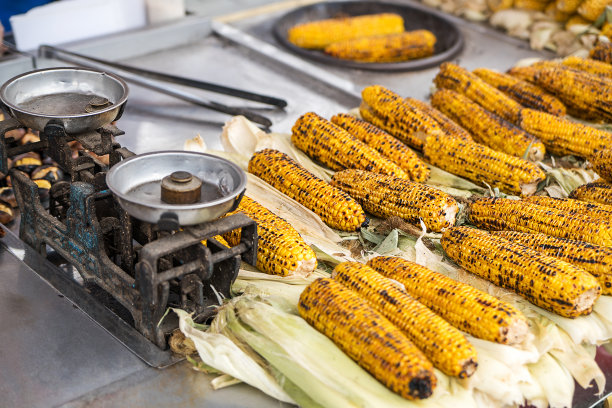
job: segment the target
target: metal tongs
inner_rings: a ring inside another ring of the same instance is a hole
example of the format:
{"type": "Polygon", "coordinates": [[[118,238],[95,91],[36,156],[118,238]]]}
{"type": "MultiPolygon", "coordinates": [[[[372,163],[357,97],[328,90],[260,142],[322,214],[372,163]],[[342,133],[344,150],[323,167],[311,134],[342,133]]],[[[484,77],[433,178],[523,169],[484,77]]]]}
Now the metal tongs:
{"type": "Polygon", "coordinates": [[[288,104],[285,100],[216,84],[192,79],[143,69],[95,58],[76,53],[48,45],[41,45],[38,50],[39,57],[53,58],[85,67],[109,71],[108,67],[113,68],[113,72],[127,81],[212,110],[232,115],[242,115],[254,122],[267,127],[272,125],[271,119],[245,108],[228,106],[224,104],[206,99],[179,89],[162,84],[158,81],[167,82],[219,93],[274,106],[282,109],[288,104]]]}

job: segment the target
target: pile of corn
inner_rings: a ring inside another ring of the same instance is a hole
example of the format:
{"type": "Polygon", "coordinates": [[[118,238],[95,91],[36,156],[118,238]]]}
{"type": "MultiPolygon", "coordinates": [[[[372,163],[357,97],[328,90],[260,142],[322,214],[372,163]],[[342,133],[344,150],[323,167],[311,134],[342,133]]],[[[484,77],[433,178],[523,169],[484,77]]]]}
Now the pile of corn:
{"type": "Polygon", "coordinates": [[[605,13],[606,7],[612,3],[608,0],[449,0],[420,0],[425,4],[462,17],[472,21],[484,21],[488,20],[490,24],[506,31],[509,35],[528,40],[532,48],[537,50],[548,49],[562,56],[571,55],[586,56],[598,41],[609,42],[612,34],[612,12],[605,13]]]}
{"type": "Polygon", "coordinates": [[[288,41],[301,48],[320,50],[332,57],[366,63],[391,63],[427,57],[433,54],[436,41],[435,35],[427,30],[405,31],[403,18],[399,14],[389,13],[336,18],[299,24],[288,30],[288,41]]]}

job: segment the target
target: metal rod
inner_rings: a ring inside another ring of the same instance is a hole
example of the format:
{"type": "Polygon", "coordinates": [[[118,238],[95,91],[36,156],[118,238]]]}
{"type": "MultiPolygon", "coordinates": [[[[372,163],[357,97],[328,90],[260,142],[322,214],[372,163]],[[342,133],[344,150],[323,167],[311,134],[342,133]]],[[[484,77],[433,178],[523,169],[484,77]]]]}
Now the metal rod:
{"type": "MultiPolygon", "coordinates": [[[[232,115],[243,115],[248,119],[269,128],[272,124],[271,120],[262,115],[243,108],[233,107],[216,102],[207,100],[196,95],[171,87],[167,86],[156,81],[141,77],[133,73],[121,70],[115,69],[114,72],[125,80],[158,92],[213,110],[232,115]]],[[[40,45],[38,54],[47,56],[51,55],[57,59],[85,67],[100,70],[111,71],[107,69],[107,65],[95,62],[85,62],[81,61],[80,57],[65,55],[71,55],[72,53],[47,45],[40,45]]]]}

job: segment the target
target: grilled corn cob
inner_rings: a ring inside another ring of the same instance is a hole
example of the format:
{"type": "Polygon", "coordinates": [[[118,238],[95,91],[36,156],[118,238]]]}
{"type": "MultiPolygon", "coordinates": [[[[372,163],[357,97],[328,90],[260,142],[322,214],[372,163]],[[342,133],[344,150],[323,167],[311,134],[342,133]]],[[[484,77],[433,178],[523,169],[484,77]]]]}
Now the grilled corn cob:
{"type": "Polygon", "coordinates": [[[557,9],[562,12],[570,14],[575,13],[578,8],[580,4],[583,0],[556,0],[554,3],[557,9]]]}
{"type": "Polygon", "coordinates": [[[545,179],[545,173],[534,164],[492,149],[480,144],[442,136],[428,136],[424,151],[424,155],[430,163],[444,170],[481,184],[499,188],[503,191],[514,194],[529,195],[535,193],[538,183],[545,179]]]}
{"type": "Polygon", "coordinates": [[[606,6],[610,5],[610,0],[583,0],[577,9],[577,13],[583,17],[587,20],[592,22],[596,21],[599,17],[604,11],[606,6]]]}
{"type": "Polygon", "coordinates": [[[367,15],[345,18],[339,18],[316,21],[297,25],[288,30],[288,40],[295,45],[299,47],[313,49],[322,49],[332,43],[362,37],[396,33],[400,33],[404,31],[404,23],[403,19],[400,15],[389,13],[367,15]]]}
{"type": "Polygon", "coordinates": [[[578,70],[587,72],[591,74],[600,76],[605,78],[612,79],[612,65],[607,63],[588,58],[582,58],[574,56],[567,56],[562,62],[563,65],[578,70]]]}
{"type": "Polygon", "coordinates": [[[612,246],[612,221],[599,218],[594,219],[588,216],[576,214],[523,201],[497,198],[480,198],[471,203],[469,216],[472,223],[479,228],[490,230],[508,230],[535,233],[543,233],[552,236],[577,240],[603,246],[612,246]]]}
{"type": "Polygon", "coordinates": [[[592,274],[598,281],[602,289],[602,295],[608,295],[612,294],[612,249],[579,241],[561,238],[552,237],[544,234],[533,234],[510,231],[498,231],[491,234],[498,236],[510,241],[530,248],[538,252],[561,260],[575,265],[580,268],[592,274]]]}
{"type": "Polygon", "coordinates": [[[594,182],[582,185],[573,190],[570,195],[570,198],[574,198],[583,201],[591,202],[609,205],[612,205],[612,183],[609,183],[602,180],[599,180],[594,182]]]}
{"type": "Polygon", "coordinates": [[[478,68],[472,72],[482,79],[490,85],[495,87],[526,107],[546,112],[558,116],[563,116],[567,113],[564,105],[560,100],[536,86],[528,82],[519,79],[507,74],[501,73],[485,68],[478,68]]]}
{"type": "Polygon", "coordinates": [[[563,23],[567,21],[571,15],[570,13],[567,13],[559,10],[556,5],[556,2],[550,2],[546,7],[544,12],[556,22],[563,23]]]}
{"type": "Polygon", "coordinates": [[[421,160],[412,150],[395,138],[377,127],[363,120],[347,114],[339,114],[332,117],[331,120],[334,124],[341,127],[350,133],[354,137],[360,140],[394,162],[408,174],[411,180],[420,182],[424,182],[429,177],[429,169],[424,161],[421,160]]]}
{"type": "Polygon", "coordinates": [[[451,63],[445,62],[440,67],[440,71],[434,79],[435,85],[439,88],[445,88],[450,89],[462,94],[476,102],[489,111],[511,122],[515,122],[518,117],[520,112],[523,107],[517,102],[497,89],[489,85],[474,74],[459,66],[451,63]]]}
{"type": "Polygon", "coordinates": [[[508,70],[507,74],[522,81],[530,83],[535,84],[536,80],[536,75],[540,69],[534,66],[525,66],[523,67],[514,67],[508,70]]]}
{"type": "Polygon", "coordinates": [[[567,198],[556,198],[545,196],[531,196],[524,199],[525,201],[545,207],[564,211],[570,214],[574,214],[586,216],[594,219],[598,219],[600,218],[610,220],[612,219],[612,206],[596,203],[588,203],[573,199],[567,198]]]}
{"type": "Polygon", "coordinates": [[[543,11],[545,10],[547,5],[547,1],[529,0],[514,0],[514,8],[528,10],[539,11],[543,11]]]}
{"type": "Polygon", "coordinates": [[[538,71],[535,79],[538,85],[552,93],[567,105],[568,108],[572,108],[570,113],[585,119],[602,119],[612,120],[612,81],[591,74],[586,72],[560,65],[555,67],[544,67],[538,71]]]}
{"type": "Polygon", "coordinates": [[[309,285],[300,295],[298,310],[302,318],[328,337],[350,357],[391,390],[408,399],[420,399],[429,397],[437,384],[432,365],[418,348],[396,327],[358,295],[335,280],[328,278],[319,278],[309,285]]]}
{"type": "Polygon", "coordinates": [[[414,109],[419,110],[430,117],[437,122],[443,132],[449,137],[456,137],[463,140],[473,141],[473,139],[469,132],[434,107],[427,103],[413,98],[407,97],[405,99],[406,103],[414,109]]]}
{"type": "Polygon", "coordinates": [[[344,59],[372,63],[383,63],[396,62],[427,57],[433,55],[436,38],[429,30],[417,30],[407,32],[365,37],[335,42],[325,47],[324,52],[334,57],[344,59]]]}
{"type": "MultiPolygon", "coordinates": [[[[296,274],[307,275],[314,271],[317,265],[316,254],[303,240],[300,235],[290,224],[247,196],[244,195],[236,212],[243,212],[257,223],[258,240],[257,253],[257,268],[266,273],[275,275],[288,276],[296,274]]],[[[232,247],[240,243],[240,230],[235,230],[225,236],[232,247]]]]}
{"type": "Polygon", "coordinates": [[[496,236],[491,235],[484,231],[466,227],[453,227],[444,232],[441,239],[442,246],[449,257],[467,270],[497,285],[513,291],[538,306],[562,316],[572,318],[590,313],[594,303],[602,292],[597,280],[587,272],[573,265],[539,253],[531,249],[496,236]]]}
{"type": "Polygon", "coordinates": [[[591,22],[580,15],[576,14],[574,14],[566,21],[565,28],[566,30],[573,26],[578,25],[587,25],[587,26],[591,24],[591,22]]]}
{"type": "Polygon", "coordinates": [[[297,120],[292,128],[291,140],[299,149],[305,152],[308,156],[325,164],[333,170],[341,170],[347,168],[355,168],[392,175],[403,178],[408,178],[407,174],[396,164],[379,153],[373,148],[353,136],[345,130],[314,113],[310,112],[303,115],[297,120]]]}
{"type": "Polygon", "coordinates": [[[422,150],[424,141],[427,135],[433,133],[442,133],[438,124],[431,118],[424,113],[416,110],[408,104],[397,94],[381,86],[375,85],[364,88],[362,92],[362,103],[360,107],[360,113],[365,120],[386,131],[411,147],[422,150]]]}
{"type": "Polygon", "coordinates": [[[489,112],[478,104],[463,95],[448,89],[440,89],[431,96],[431,104],[471,133],[475,141],[483,144],[493,149],[513,156],[522,157],[526,156],[529,160],[536,161],[543,160],[545,153],[544,144],[531,135],[499,117],[489,112]]]}
{"type": "Polygon", "coordinates": [[[612,43],[608,42],[599,42],[596,46],[592,48],[589,55],[592,59],[604,62],[610,64],[612,63],[612,43]]]}
{"type": "Polygon", "coordinates": [[[437,368],[447,375],[462,378],[467,378],[473,374],[477,366],[477,358],[476,351],[461,332],[404,291],[398,288],[396,284],[366,265],[355,262],[345,262],[336,266],[331,274],[333,278],[368,301],[371,306],[384,316],[404,333],[425,355],[433,364],[437,368]]]}
{"type": "Polygon", "coordinates": [[[359,204],[345,193],[313,175],[284,153],[271,149],[264,149],[255,153],[249,162],[248,171],[262,179],[280,191],[301,204],[315,213],[330,227],[346,231],[356,231],[366,220],[365,214],[359,204]]]}
{"type": "Polygon", "coordinates": [[[389,257],[379,256],[368,261],[367,265],[387,277],[402,283],[409,294],[454,326],[478,338],[504,344],[518,344],[524,340],[528,332],[528,325],[527,320],[520,311],[513,306],[471,286],[455,280],[417,264],[398,257],[389,257]]]}
{"type": "Polygon", "coordinates": [[[437,232],[454,225],[459,208],[457,203],[453,197],[432,187],[390,176],[357,170],[350,169],[334,173],[330,184],[344,191],[360,203],[365,210],[374,215],[385,218],[397,216],[412,223],[418,223],[421,218],[428,229],[437,232]]]}
{"type": "Polygon", "coordinates": [[[603,149],[597,152],[589,158],[595,172],[603,179],[608,182],[612,182],[612,147],[608,147],[610,148],[603,149]]]}
{"type": "Polygon", "coordinates": [[[597,151],[609,146],[612,141],[612,133],[589,126],[578,123],[543,112],[530,109],[524,109],[521,113],[520,118],[517,124],[524,130],[536,136],[543,141],[549,153],[561,156],[570,154],[582,157],[590,157],[597,151]]]}

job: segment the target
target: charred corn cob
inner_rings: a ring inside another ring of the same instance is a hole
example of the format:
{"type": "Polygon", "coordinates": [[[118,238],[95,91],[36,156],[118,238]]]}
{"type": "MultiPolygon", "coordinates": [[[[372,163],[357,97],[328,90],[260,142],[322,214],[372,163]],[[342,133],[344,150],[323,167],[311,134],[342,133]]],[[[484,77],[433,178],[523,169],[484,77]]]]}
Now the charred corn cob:
{"type": "Polygon", "coordinates": [[[365,210],[378,217],[387,218],[393,216],[397,216],[410,222],[418,224],[421,218],[429,230],[438,231],[454,225],[459,208],[457,203],[453,197],[432,187],[390,176],[357,170],[348,169],[334,174],[331,181],[331,185],[344,191],[360,203],[365,210]]]}
{"type": "Polygon", "coordinates": [[[249,162],[248,171],[262,179],[280,191],[301,204],[315,213],[330,227],[346,231],[356,231],[366,220],[365,214],[359,204],[345,193],[313,175],[284,153],[271,149],[265,149],[255,153],[249,162]]]}
{"type": "Polygon", "coordinates": [[[612,183],[609,183],[602,180],[597,181],[580,186],[571,192],[570,197],[583,201],[591,202],[609,205],[612,205],[612,183]]]}
{"type": "Polygon", "coordinates": [[[397,94],[381,86],[375,85],[364,88],[362,92],[362,104],[360,108],[360,113],[365,120],[386,131],[411,147],[422,150],[425,138],[428,134],[435,133],[441,133],[440,126],[431,118],[424,113],[414,109],[404,100],[397,94]]]}
{"type": "Polygon", "coordinates": [[[583,0],[577,9],[577,13],[583,17],[587,20],[592,22],[596,21],[599,17],[604,11],[606,6],[610,5],[610,0],[583,0]]]}
{"type": "Polygon", "coordinates": [[[435,85],[439,88],[445,88],[450,89],[462,94],[476,102],[489,111],[511,122],[515,122],[522,108],[520,104],[502,92],[488,84],[474,74],[459,66],[451,63],[445,62],[440,67],[440,71],[434,79],[435,85]]]}
{"type": "Polygon", "coordinates": [[[425,102],[412,98],[408,97],[404,100],[414,109],[419,110],[427,115],[437,122],[443,132],[449,137],[456,137],[463,140],[474,141],[470,133],[437,109],[425,102]]]}
{"type": "Polygon", "coordinates": [[[612,133],[542,112],[530,109],[524,109],[521,113],[518,125],[526,131],[536,136],[543,141],[549,153],[561,156],[570,154],[582,157],[590,157],[597,151],[609,146],[612,141],[612,133]]]}
{"type": "Polygon", "coordinates": [[[471,286],[454,280],[446,276],[428,269],[422,266],[398,257],[385,257],[381,256],[369,260],[367,265],[387,277],[402,283],[409,294],[457,328],[479,338],[504,344],[518,344],[524,340],[528,332],[528,325],[527,320],[520,311],[513,306],[471,286]]]}
{"type": "Polygon", "coordinates": [[[563,23],[567,21],[571,15],[571,13],[567,13],[562,11],[557,8],[556,3],[557,2],[549,2],[544,11],[546,15],[550,17],[555,21],[561,23],[563,23]]]}
{"type": "Polygon", "coordinates": [[[566,30],[573,26],[578,25],[587,25],[587,26],[591,24],[591,22],[580,15],[578,14],[574,14],[567,20],[565,26],[566,30]]]}
{"type": "MultiPolygon", "coordinates": [[[[220,235],[217,235],[212,238],[217,242],[217,243],[227,248],[229,248],[231,247],[229,243],[226,241],[224,237],[220,235]]],[[[208,245],[208,240],[203,240],[200,242],[204,245],[208,245]]]]}
{"type": "Polygon", "coordinates": [[[341,127],[350,133],[354,137],[360,140],[397,164],[413,181],[424,182],[429,177],[429,169],[424,161],[423,161],[409,148],[394,137],[373,125],[363,120],[347,114],[339,114],[332,117],[331,120],[334,124],[341,127]]]}
{"type": "Polygon", "coordinates": [[[534,66],[525,66],[523,67],[514,67],[507,71],[507,74],[522,81],[534,84],[536,83],[536,75],[540,69],[534,66]]]}
{"type": "Polygon", "coordinates": [[[535,193],[538,183],[545,179],[545,173],[534,164],[492,149],[480,144],[442,136],[428,136],[424,151],[424,155],[430,163],[444,170],[481,184],[499,188],[503,191],[514,194],[529,195],[535,193]]]}
{"type": "Polygon", "coordinates": [[[577,240],[603,246],[612,246],[612,220],[594,219],[584,215],[580,215],[523,201],[504,199],[480,198],[471,203],[469,216],[472,223],[477,227],[488,230],[508,230],[535,233],[543,233],[552,236],[577,240]]]}
{"type": "MultiPolygon", "coordinates": [[[[236,212],[242,212],[257,222],[258,241],[257,252],[257,268],[269,274],[284,276],[297,275],[307,275],[314,271],[317,265],[316,254],[304,241],[296,230],[290,224],[247,196],[244,195],[236,212]]],[[[226,235],[226,239],[232,247],[240,243],[240,230],[236,230],[226,235]]]]}
{"type": "Polygon", "coordinates": [[[485,68],[478,68],[472,72],[490,85],[495,87],[526,107],[546,112],[558,116],[564,116],[566,113],[566,109],[563,103],[558,99],[537,86],[507,74],[501,73],[485,68]]]}
{"type": "Polygon", "coordinates": [[[612,147],[608,147],[610,148],[603,149],[597,152],[589,158],[595,172],[603,179],[608,182],[612,182],[612,147]]]}
{"type": "Polygon", "coordinates": [[[556,198],[545,196],[532,196],[524,198],[525,201],[545,207],[564,211],[570,214],[583,215],[595,219],[603,219],[612,220],[612,206],[596,203],[589,203],[580,201],[575,199],[565,198],[556,198]]]}
{"type": "Polygon", "coordinates": [[[392,175],[403,178],[408,178],[407,174],[397,165],[360,140],[354,137],[347,131],[314,113],[310,112],[303,115],[297,120],[292,128],[291,140],[298,148],[306,153],[311,158],[323,163],[334,170],[341,170],[347,168],[355,168],[392,175]]]}
{"type": "Polygon", "coordinates": [[[593,48],[592,48],[589,55],[592,59],[604,62],[610,64],[612,63],[612,43],[606,42],[600,42],[593,48]]]}
{"type": "Polygon", "coordinates": [[[607,63],[588,58],[582,58],[574,56],[570,56],[565,58],[562,62],[563,65],[568,67],[587,72],[591,74],[600,76],[605,78],[612,79],[612,65],[607,63]]]}
{"type": "Polygon", "coordinates": [[[570,14],[575,13],[579,6],[582,1],[583,0],[556,0],[554,3],[557,9],[562,12],[570,14]]]}
{"type": "Polygon", "coordinates": [[[368,301],[370,305],[397,327],[418,347],[433,364],[437,368],[447,375],[462,378],[467,378],[473,374],[477,366],[477,356],[476,351],[461,332],[402,290],[394,283],[368,266],[357,262],[345,262],[336,266],[331,274],[333,278],[368,301]]]}
{"type": "Polygon", "coordinates": [[[298,305],[298,310],[302,318],[328,337],[350,357],[391,390],[408,399],[420,399],[429,397],[437,384],[432,365],[418,348],[396,327],[358,295],[335,280],[327,278],[320,278],[311,283],[301,294],[298,305]]]}
{"type": "Polygon", "coordinates": [[[398,14],[386,13],[380,14],[367,15],[345,18],[339,18],[316,21],[297,25],[288,30],[288,41],[299,47],[313,49],[322,49],[332,43],[362,37],[396,33],[400,33],[404,31],[404,22],[402,17],[398,14]]]}
{"type": "Polygon", "coordinates": [[[529,248],[473,228],[465,227],[454,227],[445,231],[441,239],[441,244],[448,256],[465,269],[497,285],[513,291],[538,306],[562,316],[571,318],[591,313],[594,302],[600,297],[601,289],[597,280],[587,272],[573,265],[539,253],[529,248]]]}
{"type": "Polygon", "coordinates": [[[544,144],[531,135],[510,123],[493,114],[463,95],[448,89],[440,89],[431,96],[431,104],[471,133],[475,141],[496,150],[513,156],[524,157],[533,161],[543,160],[545,153],[544,144]]]}
{"type": "Polygon", "coordinates": [[[371,36],[335,42],[325,47],[324,52],[334,57],[362,62],[375,63],[383,63],[396,62],[427,57],[433,55],[436,38],[429,30],[417,30],[408,32],[398,33],[376,36],[371,36]]]}
{"type": "Polygon", "coordinates": [[[514,8],[527,10],[538,11],[543,11],[545,10],[547,5],[547,1],[529,0],[514,0],[514,8]]]}
{"type": "Polygon", "coordinates": [[[544,234],[533,234],[510,231],[498,231],[491,234],[502,237],[507,240],[530,248],[538,252],[561,260],[572,264],[592,274],[598,281],[602,289],[602,295],[608,295],[612,294],[612,249],[579,241],[561,238],[552,237],[544,234]]]}
{"type": "Polygon", "coordinates": [[[535,80],[538,85],[552,93],[565,103],[568,108],[572,108],[570,113],[585,119],[602,119],[612,120],[612,81],[591,74],[587,72],[577,70],[561,65],[554,67],[544,67],[537,72],[535,80]]]}
{"type": "Polygon", "coordinates": [[[508,9],[512,7],[514,3],[514,0],[488,0],[486,1],[488,6],[491,11],[496,12],[501,10],[508,9]]]}

